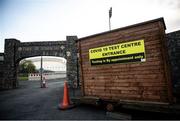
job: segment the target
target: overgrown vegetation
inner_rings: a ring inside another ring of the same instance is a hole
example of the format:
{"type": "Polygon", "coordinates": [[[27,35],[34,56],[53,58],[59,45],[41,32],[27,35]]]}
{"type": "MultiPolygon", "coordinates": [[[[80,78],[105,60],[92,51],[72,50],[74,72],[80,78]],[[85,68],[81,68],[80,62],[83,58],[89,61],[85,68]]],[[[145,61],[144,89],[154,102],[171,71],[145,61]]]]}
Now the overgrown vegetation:
{"type": "Polygon", "coordinates": [[[19,75],[18,80],[23,81],[27,81],[28,80],[28,76],[20,76],[19,75]]]}
{"type": "Polygon", "coordinates": [[[35,65],[31,62],[33,61],[27,60],[23,60],[20,62],[19,69],[19,73],[28,73],[26,74],[31,73],[35,73],[36,71],[36,69],[35,65]]]}
{"type": "Polygon", "coordinates": [[[32,62],[31,60],[22,60],[19,65],[19,71],[18,80],[19,80],[23,81],[28,80],[28,74],[31,73],[35,73],[36,71],[36,67],[32,62]]]}

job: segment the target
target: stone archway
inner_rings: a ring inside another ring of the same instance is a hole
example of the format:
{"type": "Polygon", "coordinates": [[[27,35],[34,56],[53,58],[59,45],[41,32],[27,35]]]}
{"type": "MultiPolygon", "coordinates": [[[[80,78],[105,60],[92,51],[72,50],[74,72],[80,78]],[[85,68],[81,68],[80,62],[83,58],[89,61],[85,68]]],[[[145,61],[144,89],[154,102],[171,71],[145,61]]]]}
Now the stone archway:
{"type": "Polygon", "coordinates": [[[1,89],[14,88],[18,87],[17,72],[17,68],[20,60],[24,59],[25,58],[36,56],[51,56],[62,57],[66,59],[67,61],[67,75],[66,77],[68,82],[69,80],[70,84],[72,81],[77,80],[77,51],[76,42],[74,42],[78,39],[77,36],[67,36],[66,39],[66,41],[56,41],[36,42],[20,42],[19,40],[13,39],[5,39],[5,50],[3,55],[4,57],[4,59],[2,63],[0,63],[0,66],[2,69],[0,77],[0,87],[1,89]]]}

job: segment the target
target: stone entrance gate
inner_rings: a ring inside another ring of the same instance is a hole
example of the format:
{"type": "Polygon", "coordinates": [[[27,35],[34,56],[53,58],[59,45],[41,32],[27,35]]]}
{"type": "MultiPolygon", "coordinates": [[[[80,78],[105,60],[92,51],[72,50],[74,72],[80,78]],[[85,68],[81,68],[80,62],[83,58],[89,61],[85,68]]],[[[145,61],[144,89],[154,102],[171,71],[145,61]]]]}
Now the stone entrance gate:
{"type": "Polygon", "coordinates": [[[5,46],[4,53],[0,53],[0,89],[5,89],[14,88],[18,87],[17,72],[20,60],[24,59],[25,58],[37,56],[51,56],[62,57],[66,59],[67,61],[67,81],[71,82],[70,83],[77,80],[77,49],[76,44],[77,36],[67,36],[66,39],[66,41],[58,41],[38,42],[20,42],[19,40],[13,39],[5,39],[5,46]]]}

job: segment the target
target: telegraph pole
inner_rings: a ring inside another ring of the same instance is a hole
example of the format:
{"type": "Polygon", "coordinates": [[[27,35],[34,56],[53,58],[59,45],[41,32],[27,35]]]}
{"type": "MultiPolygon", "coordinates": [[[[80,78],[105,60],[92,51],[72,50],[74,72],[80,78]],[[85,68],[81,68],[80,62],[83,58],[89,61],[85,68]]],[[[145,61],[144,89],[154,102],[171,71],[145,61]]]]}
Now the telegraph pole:
{"type": "Polygon", "coordinates": [[[112,16],[112,7],[110,7],[109,14],[109,30],[111,30],[111,20],[110,20],[112,16]]]}

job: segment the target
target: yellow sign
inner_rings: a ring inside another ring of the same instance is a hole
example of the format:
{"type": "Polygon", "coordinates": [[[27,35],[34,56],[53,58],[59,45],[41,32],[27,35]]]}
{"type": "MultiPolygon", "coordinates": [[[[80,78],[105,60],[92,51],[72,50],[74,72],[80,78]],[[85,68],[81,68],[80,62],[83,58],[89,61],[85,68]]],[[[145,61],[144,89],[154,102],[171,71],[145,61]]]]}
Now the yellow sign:
{"type": "Polygon", "coordinates": [[[135,62],[144,62],[145,60],[145,53],[144,40],[138,40],[134,41],[122,43],[111,45],[95,48],[89,49],[89,58],[92,66],[93,65],[105,64],[116,63],[135,62]]]}

